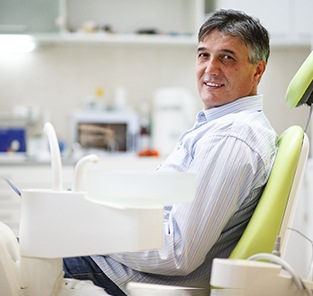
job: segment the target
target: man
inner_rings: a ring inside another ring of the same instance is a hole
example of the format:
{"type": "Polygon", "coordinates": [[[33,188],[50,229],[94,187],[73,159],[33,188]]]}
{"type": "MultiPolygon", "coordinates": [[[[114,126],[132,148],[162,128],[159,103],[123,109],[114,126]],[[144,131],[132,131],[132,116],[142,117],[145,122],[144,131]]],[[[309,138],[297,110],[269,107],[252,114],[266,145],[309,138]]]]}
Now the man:
{"type": "Polygon", "coordinates": [[[262,110],[262,96],[257,94],[257,86],[265,70],[269,52],[269,40],[268,33],[257,20],[240,12],[229,10],[221,10],[213,13],[200,29],[196,66],[198,89],[204,108],[198,115],[194,127],[183,134],[174,150],[160,167],[158,171],[169,171],[192,172],[196,174],[197,193],[193,202],[164,207],[164,244],[162,249],[84,258],[64,259],[64,266],[67,276],[83,279],[92,279],[98,285],[103,286],[110,295],[127,295],[126,284],[131,281],[160,284],[209,288],[209,284],[212,260],[216,257],[228,257],[244,230],[256,206],[270,172],[277,150],[277,136],[264,114],[262,110]]]}

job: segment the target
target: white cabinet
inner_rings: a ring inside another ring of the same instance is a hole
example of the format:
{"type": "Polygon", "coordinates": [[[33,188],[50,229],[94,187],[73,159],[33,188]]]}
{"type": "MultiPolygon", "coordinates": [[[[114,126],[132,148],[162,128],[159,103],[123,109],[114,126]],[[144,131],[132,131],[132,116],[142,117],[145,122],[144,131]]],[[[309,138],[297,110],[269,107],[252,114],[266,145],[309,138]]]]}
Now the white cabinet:
{"type": "Polygon", "coordinates": [[[37,32],[56,32],[55,20],[59,13],[59,8],[58,1],[54,0],[26,0],[0,0],[0,33],[28,33],[26,34],[37,32]]]}
{"type": "Polygon", "coordinates": [[[15,33],[32,33],[36,41],[44,43],[72,42],[115,43],[140,43],[163,44],[196,44],[196,35],[207,14],[216,8],[230,8],[242,10],[259,18],[266,28],[270,31],[273,44],[311,44],[313,22],[310,13],[313,8],[313,0],[266,0],[262,1],[252,0],[156,0],[95,0],[91,1],[85,0],[61,0],[57,1],[51,0],[46,1],[32,0],[26,4],[23,0],[0,1],[0,33],[9,33],[15,30],[15,33]],[[58,23],[62,34],[58,31],[56,23],[58,23]],[[15,7],[21,7],[16,11],[15,7]],[[107,32],[111,30],[113,34],[107,32]]]}
{"type": "Polygon", "coordinates": [[[312,16],[313,4],[313,0],[292,0],[290,5],[291,7],[292,18],[291,19],[291,30],[293,27],[293,32],[294,36],[293,37],[297,40],[301,42],[303,40],[311,40],[312,42],[313,36],[313,20],[312,16]]]}
{"type": "Polygon", "coordinates": [[[63,25],[63,32],[62,37],[64,41],[106,42],[149,43],[195,43],[198,29],[204,19],[205,13],[205,4],[204,0],[139,0],[132,1],[122,0],[95,0],[91,1],[85,0],[62,0],[60,17],[63,25]]]}
{"type": "Polygon", "coordinates": [[[259,1],[251,0],[248,1],[244,0],[217,0],[216,8],[234,9],[243,11],[248,14],[253,16],[259,18],[261,22],[270,32],[272,37],[280,38],[284,37],[285,38],[288,34],[288,23],[289,15],[287,1],[285,0],[274,0],[276,1],[268,0],[259,1]]]}
{"type": "MultiPolygon", "coordinates": [[[[88,27],[88,23],[95,25],[95,30],[102,31],[106,27],[110,27],[112,31],[118,34],[133,33],[140,31],[150,33],[157,32],[161,34],[165,34],[178,35],[176,34],[190,35],[195,33],[197,29],[199,20],[203,14],[203,0],[198,0],[194,1],[188,0],[157,0],[138,0],[134,1],[120,0],[64,0],[64,9],[67,29],[71,31],[83,30],[84,24],[88,27]]],[[[87,30],[93,28],[85,28],[87,30]]]]}
{"type": "Polygon", "coordinates": [[[253,0],[248,1],[242,0],[216,0],[216,8],[229,8],[241,10],[260,19],[261,23],[267,28],[271,36],[271,42],[275,45],[311,44],[311,39],[313,36],[313,21],[310,13],[313,9],[313,0],[265,0],[261,1],[253,0]]]}
{"type": "Polygon", "coordinates": [[[126,43],[195,44],[197,31],[205,16],[205,0],[135,0],[131,1],[125,0],[61,0],[57,1],[51,0],[42,2],[41,0],[31,0],[30,5],[24,4],[22,0],[15,0],[11,1],[5,0],[0,5],[0,33],[10,33],[9,29],[15,28],[17,33],[24,33],[31,34],[36,41],[44,43],[70,42],[119,43],[126,43]],[[24,8],[20,10],[24,12],[22,18],[20,11],[12,8],[20,2],[24,8]],[[46,16],[46,12],[49,17],[49,26],[47,20],[43,21],[41,16],[46,16]]]}

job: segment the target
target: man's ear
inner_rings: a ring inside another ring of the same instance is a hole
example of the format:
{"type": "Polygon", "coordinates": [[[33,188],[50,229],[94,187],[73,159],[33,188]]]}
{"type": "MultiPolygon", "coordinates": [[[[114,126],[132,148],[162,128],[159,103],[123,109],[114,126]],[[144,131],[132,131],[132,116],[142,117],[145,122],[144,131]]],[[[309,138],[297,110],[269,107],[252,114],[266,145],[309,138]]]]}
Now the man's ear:
{"type": "Polygon", "coordinates": [[[260,60],[262,61],[257,62],[255,72],[254,78],[255,78],[256,85],[259,84],[260,81],[266,68],[266,62],[264,60],[260,60]]]}

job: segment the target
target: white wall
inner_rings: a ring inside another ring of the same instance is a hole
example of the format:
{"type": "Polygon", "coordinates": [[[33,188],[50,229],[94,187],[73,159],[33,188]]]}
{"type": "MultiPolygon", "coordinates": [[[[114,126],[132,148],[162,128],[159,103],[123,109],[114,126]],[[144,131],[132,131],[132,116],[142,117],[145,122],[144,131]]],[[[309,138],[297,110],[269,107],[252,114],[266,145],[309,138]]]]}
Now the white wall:
{"type": "MultiPolygon", "coordinates": [[[[74,45],[70,46],[62,45],[41,48],[31,54],[1,54],[0,59],[0,111],[10,110],[14,105],[38,106],[46,118],[53,122],[60,137],[69,138],[69,115],[73,108],[78,108],[82,106],[87,96],[94,93],[97,87],[103,87],[106,91],[105,98],[108,102],[113,98],[115,89],[119,86],[123,86],[127,91],[129,102],[137,108],[142,101],[150,101],[153,97],[153,93],[157,88],[169,86],[178,86],[190,88],[201,109],[196,89],[194,65],[195,59],[195,49],[191,46],[166,46],[160,45],[156,47],[149,45],[74,45]]],[[[259,91],[265,94],[265,111],[279,133],[291,124],[297,123],[304,125],[307,115],[307,108],[289,111],[284,101],[284,96],[289,82],[310,51],[309,47],[273,47],[267,71],[261,82],[259,91]]]]}
{"type": "Polygon", "coordinates": [[[123,86],[127,91],[129,102],[136,106],[142,101],[151,100],[154,90],[160,87],[173,86],[181,86],[190,88],[195,94],[194,55],[194,48],[188,47],[174,47],[166,48],[161,46],[154,48],[142,45],[138,46],[121,45],[117,46],[102,46],[85,45],[81,46],[67,46],[45,47],[31,54],[17,55],[0,55],[0,110],[8,110],[15,104],[34,105],[39,106],[44,113],[48,112],[58,131],[64,136],[66,135],[65,127],[67,127],[69,114],[73,108],[81,107],[88,95],[94,94],[97,87],[102,87],[106,90],[105,99],[112,100],[115,89],[119,86],[123,86]]]}
{"type": "Polygon", "coordinates": [[[264,109],[276,130],[280,133],[289,126],[293,124],[298,124],[304,127],[309,113],[309,109],[306,105],[295,109],[289,109],[285,102],[285,94],[291,80],[303,62],[311,51],[308,45],[307,47],[273,47],[267,69],[262,81],[261,80],[259,91],[264,94],[264,109]]]}

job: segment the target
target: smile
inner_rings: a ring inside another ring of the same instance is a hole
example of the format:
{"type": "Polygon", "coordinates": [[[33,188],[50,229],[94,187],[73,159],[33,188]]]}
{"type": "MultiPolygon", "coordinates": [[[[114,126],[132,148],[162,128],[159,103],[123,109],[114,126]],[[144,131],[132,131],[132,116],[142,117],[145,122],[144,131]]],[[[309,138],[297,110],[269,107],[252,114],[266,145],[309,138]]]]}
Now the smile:
{"type": "Polygon", "coordinates": [[[209,87],[219,88],[223,86],[225,84],[219,84],[211,82],[204,82],[205,85],[209,87]]]}

